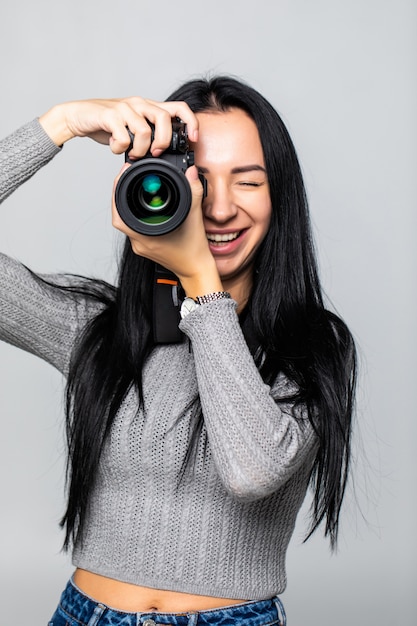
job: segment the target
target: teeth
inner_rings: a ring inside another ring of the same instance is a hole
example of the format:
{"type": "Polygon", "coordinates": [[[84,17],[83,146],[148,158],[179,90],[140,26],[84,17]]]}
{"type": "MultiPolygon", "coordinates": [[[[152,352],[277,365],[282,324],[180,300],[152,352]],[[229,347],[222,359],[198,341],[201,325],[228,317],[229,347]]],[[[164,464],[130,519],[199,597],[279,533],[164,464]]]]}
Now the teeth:
{"type": "Polygon", "coordinates": [[[207,232],[207,239],[212,242],[218,243],[231,241],[235,239],[239,236],[239,231],[237,231],[237,232],[225,234],[208,234],[207,232]]]}

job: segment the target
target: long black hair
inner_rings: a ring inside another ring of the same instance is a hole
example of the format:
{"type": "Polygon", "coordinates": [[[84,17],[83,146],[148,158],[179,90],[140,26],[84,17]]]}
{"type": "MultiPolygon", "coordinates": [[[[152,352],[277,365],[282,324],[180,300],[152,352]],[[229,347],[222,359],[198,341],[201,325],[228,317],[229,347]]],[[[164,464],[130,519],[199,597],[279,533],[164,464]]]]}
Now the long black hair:
{"type": "MultiPolygon", "coordinates": [[[[253,289],[242,319],[248,343],[255,346],[254,357],[264,381],[272,384],[278,373],[283,372],[296,384],[298,391],[292,399],[305,405],[320,443],[311,476],[314,495],[311,526],[308,536],[325,520],[325,535],[329,536],[332,548],[336,546],[340,510],[348,478],[356,363],[354,340],[345,324],[337,315],[325,309],[319,280],[303,179],[295,149],[283,121],[268,101],[255,90],[241,81],[227,76],[188,81],[167,99],[186,101],[193,111],[228,111],[233,108],[242,109],[253,119],[258,129],[264,154],[272,204],[271,225],[255,259],[253,289]]],[[[152,330],[152,305],[149,286],[152,280],[154,263],[133,253],[127,239],[120,263],[119,279],[112,298],[86,286],[78,288],[103,301],[103,309],[85,329],[74,351],[67,384],[66,406],[69,453],[68,462],[68,505],[61,523],[66,529],[65,548],[82,532],[88,503],[103,446],[121,402],[132,385],[138,390],[139,403],[143,402],[142,383],[142,368],[154,345],[152,330]]]]}

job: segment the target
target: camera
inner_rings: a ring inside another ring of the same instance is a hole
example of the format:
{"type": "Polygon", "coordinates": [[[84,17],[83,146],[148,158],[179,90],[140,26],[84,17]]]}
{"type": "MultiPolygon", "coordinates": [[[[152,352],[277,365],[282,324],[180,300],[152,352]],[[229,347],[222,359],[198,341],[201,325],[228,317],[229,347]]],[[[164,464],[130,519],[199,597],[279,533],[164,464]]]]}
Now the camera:
{"type": "MultiPolygon", "coordinates": [[[[118,213],[126,225],[136,232],[146,235],[162,235],[172,231],[181,225],[189,213],[192,198],[190,186],[185,176],[185,170],[194,164],[194,152],[189,150],[188,138],[186,124],[177,119],[172,121],[172,137],[170,145],[160,157],[154,157],[149,153],[139,160],[129,160],[128,155],[130,148],[125,152],[125,161],[132,164],[121,176],[115,189],[115,202],[118,213]]],[[[150,123],[152,130],[152,141],[154,128],[150,123]]]]}

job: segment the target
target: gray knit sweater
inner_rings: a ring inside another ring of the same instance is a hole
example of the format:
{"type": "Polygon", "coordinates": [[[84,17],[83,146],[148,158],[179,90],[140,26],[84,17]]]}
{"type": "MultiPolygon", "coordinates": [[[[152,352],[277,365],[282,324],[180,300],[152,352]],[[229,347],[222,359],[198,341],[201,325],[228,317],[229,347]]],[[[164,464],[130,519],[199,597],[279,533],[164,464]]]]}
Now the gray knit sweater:
{"type": "MultiPolygon", "coordinates": [[[[144,410],[139,410],[136,391],[132,390],[122,404],[102,455],[96,486],[91,499],[83,544],[77,542],[73,551],[73,565],[116,579],[154,588],[223,597],[257,599],[283,592],[286,584],[285,555],[299,509],[304,498],[317,443],[308,419],[300,409],[295,415],[291,406],[275,402],[292,388],[285,376],[279,376],[272,389],[262,381],[243,337],[233,301],[221,300],[200,307],[181,322],[181,328],[191,342],[156,347],[144,368],[144,410]],[[205,421],[193,469],[181,482],[177,479],[186,453],[193,419],[190,403],[199,393],[205,421]]],[[[0,254],[0,338],[42,357],[66,375],[74,342],[87,321],[98,312],[98,305],[84,298],[71,296],[40,283],[18,262],[0,254]]],[[[35,119],[0,143],[0,201],[59,152],[35,119]]]]}

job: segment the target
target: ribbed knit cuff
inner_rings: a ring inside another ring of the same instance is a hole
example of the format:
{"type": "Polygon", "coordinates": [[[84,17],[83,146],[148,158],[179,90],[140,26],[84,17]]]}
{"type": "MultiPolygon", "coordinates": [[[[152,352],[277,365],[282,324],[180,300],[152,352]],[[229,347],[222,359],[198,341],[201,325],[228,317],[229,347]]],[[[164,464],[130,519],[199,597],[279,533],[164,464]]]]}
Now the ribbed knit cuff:
{"type": "Polygon", "coordinates": [[[197,337],[202,333],[213,332],[221,334],[226,331],[226,333],[230,333],[230,325],[235,325],[239,326],[236,310],[238,304],[232,299],[222,299],[207,303],[198,307],[183,319],[180,324],[180,329],[192,340],[197,337]]]}

